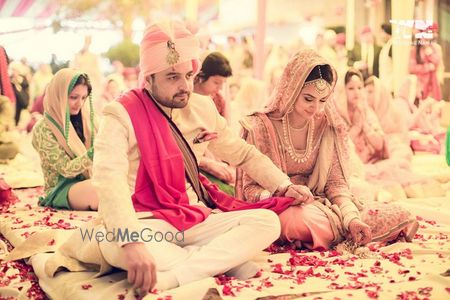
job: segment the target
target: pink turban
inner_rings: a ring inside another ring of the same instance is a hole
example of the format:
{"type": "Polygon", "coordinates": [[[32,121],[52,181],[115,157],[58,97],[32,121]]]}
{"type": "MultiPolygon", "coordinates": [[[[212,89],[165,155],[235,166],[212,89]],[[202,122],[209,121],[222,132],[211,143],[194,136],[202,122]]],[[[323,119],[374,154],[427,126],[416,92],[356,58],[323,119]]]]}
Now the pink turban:
{"type": "Polygon", "coordinates": [[[141,80],[149,75],[157,73],[176,65],[188,61],[193,61],[194,73],[198,71],[200,51],[200,43],[197,37],[190,32],[185,26],[180,23],[171,22],[169,23],[160,23],[151,25],[145,30],[143,38],[140,45],[140,61],[139,65],[141,73],[140,74],[141,80]]]}

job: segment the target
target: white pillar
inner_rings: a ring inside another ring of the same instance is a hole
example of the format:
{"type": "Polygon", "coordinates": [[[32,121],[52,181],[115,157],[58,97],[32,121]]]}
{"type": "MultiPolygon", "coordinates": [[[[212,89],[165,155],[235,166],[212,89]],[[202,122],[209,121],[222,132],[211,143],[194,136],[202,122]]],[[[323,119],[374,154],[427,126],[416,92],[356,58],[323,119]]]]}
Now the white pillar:
{"type": "Polygon", "coordinates": [[[411,48],[412,46],[411,38],[414,15],[415,0],[403,0],[401,1],[391,1],[392,5],[391,12],[392,10],[393,56],[393,67],[394,91],[394,95],[397,96],[402,81],[409,73],[408,67],[411,48]]]}
{"type": "Polygon", "coordinates": [[[266,14],[267,0],[258,0],[257,5],[257,19],[255,39],[254,58],[254,65],[253,74],[255,78],[259,79],[263,79],[263,75],[265,60],[265,49],[264,51],[265,43],[265,36],[266,18],[266,14]]]}
{"type": "Polygon", "coordinates": [[[415,6],[415,14],[414,12],[415,19],[420,20],[424,20],[425,16],[424,11],[425,11],[424,6],[424,2],[419,0],[415,6]]]}
{"type": "Polygon", "coordinates": [[[438,21],[434,19],[434,7],[435,1],[433,0],[426,0],[425,7],[425,19],[427,20],[429,20],[438,21]]]}
{"type": "Polygon", "coordinates": [[[373,6],[369,8],[369,24],[368,24],[371,29],[372,32],[374,36],[374,38],[377,34],[378,30],[377,26],[378,22],[378,9],[380,8],[374,5],[373,6]]]}
{"type": "Polygon", "coordinates": [[[347,50],[352,50],[354,46],[355,42],[355,0],[346,0],[346,46],[347,50]]]}

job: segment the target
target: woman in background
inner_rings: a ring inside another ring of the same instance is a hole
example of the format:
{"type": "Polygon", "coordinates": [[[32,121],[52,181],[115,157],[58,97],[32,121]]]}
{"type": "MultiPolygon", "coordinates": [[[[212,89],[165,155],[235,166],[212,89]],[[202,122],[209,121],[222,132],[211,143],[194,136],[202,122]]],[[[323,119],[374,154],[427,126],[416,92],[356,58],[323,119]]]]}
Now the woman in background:
{"type": "MultiPolygon", "coordinates": [[[[228,77],[232,76],[232,70],[229,61],[224,55],[219,52],[212,52],[204,59],[200,71],[194,81],[194,92],[198,94],[210,97],[214,103],[220,115],[230,122],[230,106],[228,101],[220,93],[228,77]]],[[[210,180],[218,185],[220,189],[230,195],[234,195],[234,189],[230,184],[234,183],[235,179],[235,170],[227,164],[216,159],[209,151],[199,160],[199,167],[204,175],[210,180]]]]}
{"type": "Polygon", "coordinates": [[[220,92],[222,89],[228,77],[232,77],[232,70],[229,61],[224,55],[219,52],[212,52],[203,60],[201,68],[194,81],[194,92],[198,94],[211,97],[212,100],[215,104],[218,111],[225,119],[229,120],[229,104],[220,92]]]}
{"type": "Polygon", "coordinates": [[[408,129],[408,136],[410,140],[411,148],[415,151],[423,151],[438,154],[441,152],[441,147],[444,141],[445,135],[445,131],[440,125],[441,112],[443,105],[443,101],[435,101],[432,97],[419,102],[420,90],[417,86],[417,77],[414,75],[409,75],[404,81],[399,92],[399,95],[395,102],[395,104],[401,111],[405,119],[405,122],[408,129]]]}
{"type": "MultiPolygon", "coordinates": [[[[392,194],[395,199],[410,197],[422,197],[426,191],[426,186],[432,183],[437,194],[442,194],[442,188],[425,177],[415,174],[411,170],[411,163],[412,153],[399,142],[392,138],[384,132],[376,113],[369,105],[364,90],[362,74],[357,70],[351,69],[347,71],[344,80],[344,86],[345,92],[342,96],[341,103],[341,108],[340,112],[349,129],[349,134],[355,146],[356,152],[364,164],[366,180],[374,184],[381,186],[392,194]]],[[[387,124],[385,127],[392,131],[387,124]]],[[[402,127],[401,123],[398,127],[402,127]]]]}
{"type": "Polygon", "coordinates": [[[44,175],[46,196],[41,198],[39,202],[40,205],[63,209],[86,210],[98,210],[98,198],[90,180],[92,170],[93,146],[96,129],[91,97],[92,89],[88,76],[73,69],[66,68],[57,72],[47,87],[44,100],[44,117],[34,125],[32,143],[39,154],[41,159],[41,165],[44,175]]]}
{"type": "Polygon", "coordinates": [[[442,59],[438,48],[432,43],[430,39],[420,38],[415,40],[415,45],[410,49],[409,72],[417,76],[420,89],[420,101],[430,97],[438,101],[442,99],[440,86],[437,73],[442,59]]]}

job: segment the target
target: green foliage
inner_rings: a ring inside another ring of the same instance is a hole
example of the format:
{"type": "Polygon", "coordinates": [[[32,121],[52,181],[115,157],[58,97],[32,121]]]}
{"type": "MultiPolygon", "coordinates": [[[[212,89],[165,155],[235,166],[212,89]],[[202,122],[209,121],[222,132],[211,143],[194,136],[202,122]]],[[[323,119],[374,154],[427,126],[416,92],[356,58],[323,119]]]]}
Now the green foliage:
{"type": "Polygon", "coordinates": [[[118,60],[123,63],[125,67],[136,67],[139,62],[139,46],[133,43],[129,40],[125,40],[110,48],[104,55],[112,62],[118,60]]]}

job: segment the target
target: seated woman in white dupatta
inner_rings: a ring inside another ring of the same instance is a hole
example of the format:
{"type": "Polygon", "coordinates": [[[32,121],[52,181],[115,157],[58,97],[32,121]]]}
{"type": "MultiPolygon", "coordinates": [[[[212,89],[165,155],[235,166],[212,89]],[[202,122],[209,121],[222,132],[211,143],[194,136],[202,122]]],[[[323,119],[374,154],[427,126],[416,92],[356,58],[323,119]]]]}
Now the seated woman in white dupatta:
{"type": "Polygon", "coordinates": [[[386,141],[389,146],[389,151],[390,157],[399,160],[404,160],[407,165],[412,157],[412,152],[409,144],[408,133],[408,129],[406,123],[406,119],[404,115],[401,111],[398,106],[394,105],[394,101],[389,91],[376,76],[370,76],[365,82],[365,89],[367,96],[367,103],[376,115],[377,118],[384,133],[386,141]]]}
{"type": "MultiPolygon", "coordinates": [[[[344,85],[345,92],[342,96],[340,113],[342,117],[347,124],[351,138],[355,146],[356,151],[365,166],[365,170],[366,180],[372,183],[380,186],[392,193],[395,199],[410,197],[418,197],[425,196],[425,186],[433,185],[439,196],[442,190],[429,179],[423,176],[416,174],[411,171],[411,160],[412,154],[406,146],[394,138],[392,138],[393,131],[392,126],[387,123],[393,121],[389,118],[383,120],[383,126],[380,122],[376,113],[368,103],[364,91],[362,74],[357,70],[351,68],[346,74],[344,80],[344,85]],[[388,130],[392,134],[389,135],[384,132],[383,127],[388,130]]],[[[389,113],[389,111],[384,111],[383,117],[389,113]]],[[[375,103],[373,107],[379,107],[375,103]]]]}
{"type": "Polygon", "coordinates": [[[445,138],[445,132],[444,128],[440,126],[441,111],[444,104],[444,101],[437,101],[431,98],[419,101],[419,95],[420,89],[418,88],[417,77],[414,75],[409,75],[404,81],[400,89],[398,98],[396,99],[395,104],[400,110],[404,116],[406,127],[409,129],[408,136],[410,140],[411,148],[415,151],[420,151],[429,152],[437,154],[441,153],[441,146],[444,142],[445,138]]]}

